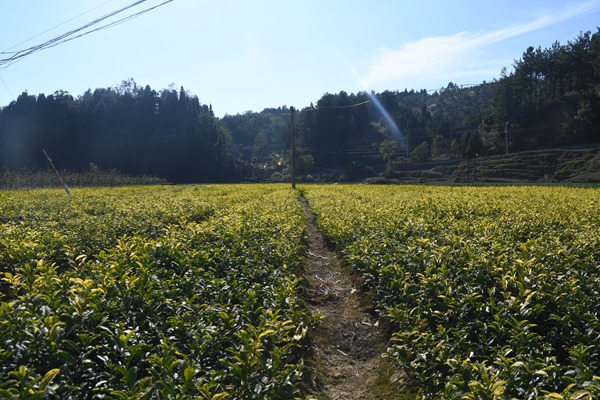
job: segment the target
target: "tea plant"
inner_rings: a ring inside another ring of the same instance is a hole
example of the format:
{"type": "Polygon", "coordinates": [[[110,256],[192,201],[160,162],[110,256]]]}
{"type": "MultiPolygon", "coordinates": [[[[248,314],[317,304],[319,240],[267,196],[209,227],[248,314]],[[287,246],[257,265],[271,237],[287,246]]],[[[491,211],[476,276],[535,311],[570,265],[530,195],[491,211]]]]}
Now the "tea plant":
{"type": "Polygon", "coordinates": [[[595,189],[526,187],[438,187],[308,186],[303,189],[323,231],[339,245],[348,263],[361,271],[367,284],[390,319],[395,332],[387,356],[408,371],[421,386],[423,398],[522,399],[588,399],[597,398],[600,390],[600,313],[597,299],[600,294],[600,224],[599,191],[595,189]]]}
{"type": "Polygon", "coordinates": [[[301,346],[312,321],[298,304],[298,258],[304,221],[296,193],[283,186],[205,186],[197,187],[136,187],[113,189],[78,189],[69,198],[58,190],[39,190],[23,192],[0,192],[0,398],[118,399],[131,398],[268,398],[291,399],[303,396],[303,366],[301,346]]]}
{"type": "MultiPolygon", "coordinates": [[[[304,221],[296,193],[284,186],[212,186],[190,187],[133,187],[113,189],[78,189],[69,197],[59,190],[0,191],[0,398],[205,398],[266,398],[289,399],[305,396],[303,359],[305,338],[315,318],[308,316],[298,301],[300,250],[304,221]]],[[[306,186],[302,188],[322,229],[340,248],[347,262],[358,269],[395,331],[386,356],[408,371],[420,385],[423,398],[457,398],[590,399],[600,397],[600,326],[597,299],[600,294],[599,193],[597,189],[509,187],[448,187],[306,186]]]]}

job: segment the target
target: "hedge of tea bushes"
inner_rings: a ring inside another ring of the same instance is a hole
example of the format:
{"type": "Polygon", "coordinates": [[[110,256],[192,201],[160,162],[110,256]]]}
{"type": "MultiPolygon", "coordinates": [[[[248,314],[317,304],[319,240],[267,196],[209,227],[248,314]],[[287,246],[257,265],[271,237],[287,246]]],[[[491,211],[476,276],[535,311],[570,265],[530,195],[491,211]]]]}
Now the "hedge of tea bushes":
{"type": "Polygon", "coordinates": [[[298,266],[304,220],[297,194],[284,186],[163,186],[73,190],[70,197],[60,190],[0,191],[0,398],[32,399],[37,398],[77,399],[260,398],[294,399],[304,395],[302,345],[312,320],[298,304],[298,266]]]}
{"type": "Polygon", "coordinates": [[[423,398],[509,399],[592,399],[600,396],[600,190],[591,188],[528,187],[304,186],[302,190],[318,218],[318,226],[339,246],[347,262],[361,272],[366,283],[391,321],[394,333],[386,356],[408,371],[420,386],[423,398]]]}

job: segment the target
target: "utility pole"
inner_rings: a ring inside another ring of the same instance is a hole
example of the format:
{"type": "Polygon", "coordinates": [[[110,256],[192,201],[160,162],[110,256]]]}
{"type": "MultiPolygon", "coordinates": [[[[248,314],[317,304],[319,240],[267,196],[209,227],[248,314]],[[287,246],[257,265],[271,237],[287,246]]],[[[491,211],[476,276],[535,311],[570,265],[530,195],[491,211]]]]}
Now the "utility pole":
{"type": "Polygon", "coordinates": [[[291,160],[290,164],[291,168],[292,189],[296,189],[295,163],[296,155],[295,133],[294,114],[294,106],[290,107],[291,115],[291,160]]]}
{"type": "Polygon", "coordinates": [[[508,146],[508,129],[509,121],[506,121],[505,124],[505,145],[506,155],[510,154],[509,153],[508,146]]]}

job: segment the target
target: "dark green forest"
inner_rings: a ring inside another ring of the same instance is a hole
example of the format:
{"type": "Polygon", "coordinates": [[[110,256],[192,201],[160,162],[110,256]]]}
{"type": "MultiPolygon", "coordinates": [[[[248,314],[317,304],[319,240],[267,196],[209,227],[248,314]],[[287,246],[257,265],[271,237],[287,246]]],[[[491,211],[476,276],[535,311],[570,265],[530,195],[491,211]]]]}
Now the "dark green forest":
{"type": "MultiPolygon", "coordinates": [[[[498,79],[476,85],[461,86],[452,82],[436,91],[416,90],[325,94],[314,103],[295,111],[296,173],[307,180],[358,180],[369,176],[388,175],[408,164],[442,163],[453,160],[547,148],[570,148],[600,145],[600,32],[585,32],[565,44],[555,42],[550,48],[528,47],[509,70],[503,68],[498,79]]],[[[76,97],[64,91],[34,96],[25,92],[7,106],[0,108],[0,169],[33,171],[49,168],[42,149],[50,154],[59,170],[82,171],[90,168],[115,169],[127,174],[150,174],[175,182],[228,182],[254,180],[288,180],[290,175],[291,108],[285,106],[217,118],[211,107],[183,88],[156,90],[129,79],[114,87],[89,90],[76,97]]]]}

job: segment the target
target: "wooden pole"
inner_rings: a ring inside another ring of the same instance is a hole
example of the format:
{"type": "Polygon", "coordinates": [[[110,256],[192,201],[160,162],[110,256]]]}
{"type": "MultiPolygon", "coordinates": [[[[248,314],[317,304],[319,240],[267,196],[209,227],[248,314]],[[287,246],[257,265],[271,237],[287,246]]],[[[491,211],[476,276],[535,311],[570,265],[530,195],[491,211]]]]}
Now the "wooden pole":
{"type": "Polygon", "coordinates": [[[510,154],[509,153],[508,146],[508,129],[509,121],[506,121],[505,126],[505,147],[506,155],[510,154]]]}
{"type": "Polygon", "coordinates": [[[70,195],[70,192],[67,185],[65,183],[55,167],[51,159],[45,150],[46,149],[42,149],[47,159],[54,171],[58,177],[67,195],[70,195]]]}
{"type": "Polygon", "coordinates": [[[296,178],[295,174],[296,164],[295,166],[296,160],[296,151],[295,136],[294,111],[294,107],[290,107],[291,115],[291,164],[290,162],[291,168],[292,188],[296,190],[296,178]]]}

